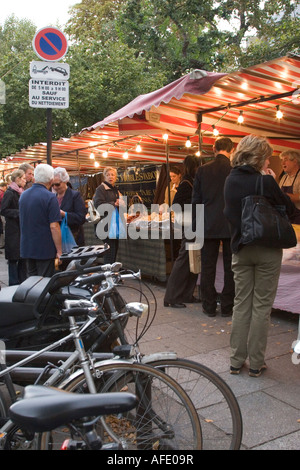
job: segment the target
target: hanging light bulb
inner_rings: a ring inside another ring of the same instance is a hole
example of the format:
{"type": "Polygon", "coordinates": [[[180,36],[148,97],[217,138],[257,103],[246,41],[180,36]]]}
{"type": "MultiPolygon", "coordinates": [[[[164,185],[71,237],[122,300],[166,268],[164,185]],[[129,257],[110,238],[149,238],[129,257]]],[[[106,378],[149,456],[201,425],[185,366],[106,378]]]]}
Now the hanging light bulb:
{"type": "Polygon", "coordinates": [[[187,137],[187,139],[185,145],[187,148],[190,148],[192,144],[191,145],[190,137],[187,137]]]}
{"type": "Polygon", "coordinates": [[[279,105],[277,106],[276,107],[277,111],[276,114],[276,118],[281,119],[283,116],[283,114],[281,110],[280,109],[279,105]]]}
{"type": "Polygon", "coordinates": [[[102,158],[107,158],[108,156],[108,151],[104,151],[102,155],[104,157],[102,158]]]}
{"type": "Polygon", "coordinates": [[[215,125],[212,125],[213,130],[213,134],[214,136],[218,136],[219,134],[219,130],[215,128],[215,125]]]}
{"type": "Polygon", "coordinates": [[[127,150],[126,150],[123,154],[123,159],[128,159],[128,155],[129,157],[128,152],[127,150]]]}
{"type": "Polygon", "coordinates": [[[95,159],[95,156],[93,152],[91,152],[90,155],[90,159],[95,159]]]}
{"type": "Polygon", "coordinates": [[[168,135],[166,132],[163,136],[163,139],[167,141],[168,139],[168,135]]]}
{"type": "Polygon", "coordinates": [[[201,154],[200,150],[198,150],[195,155],[198,157],[202,156],[201,155],[201,154]]]}
{"type": "Polygon", "coordinates": [[[94,165],[96,168],[100,166],[99,162],[95,161],[94,164],[94,165]]]}
{"type": "Polygon", "coordinates": [[[243,111],[240,111],[240,113],[237,120],[240,124],[244,122],[243,111]]]}
{"type": "Polygon", "coordinates": [[[142,148],[140,144],[137,144],[136,149],[135,148],[136,152],[140,153],[142,150],[142,148]]]}

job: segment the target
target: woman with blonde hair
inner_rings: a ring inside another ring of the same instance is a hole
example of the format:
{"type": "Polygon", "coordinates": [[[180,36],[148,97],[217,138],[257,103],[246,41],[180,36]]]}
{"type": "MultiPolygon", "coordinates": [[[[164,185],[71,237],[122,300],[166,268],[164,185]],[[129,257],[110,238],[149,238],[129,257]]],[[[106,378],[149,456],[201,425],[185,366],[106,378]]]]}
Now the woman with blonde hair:
{"type": "MultiPolygon", "coordinates": [[[[122,195],[116,186],[117,176],[117,170],[113,167],[105,167],[103,173],[104,180],[97,188],[93,200],[96,209],[103,204],[107,204],[113,207],[118,210],[121,205],[124,205],[124,200],[123,202],[122,195]]],[[[118,242],[119,242],[117,238],[109,238],[109,234],[107,230],[107,234],[102,237],[102,241],[107,242],[110,248],[104,255],[103,259],[105,263],[111,264],[115,262],[118,248],[118,242]]]]}
{"type": "Polygon", "coordinates": [[[277,288],[281,265],[282,249],[255,245],[248,246],[241,243],[241,229],[242,199],[247,196],[256,194],[256,187],[258,179],[262,176],[264,195],[273,205],[284,205],[289,216],[294,210],[294,205],[289,198],[280,189],[273,176],[264,174],[264,171],[272,154],[272,149],[266,138],[250,135],[243,138],[238,145],[231,163],[233,168],[226,180],[224,189],[225,205],[224,213],[230,224],[232,256],[232,268],[234,273],[235,289],[231,336],[230,340],[231,348],[231,364],[230,373],[239,374],[247,358],[249,358],[249,375],[257,378],[266,367],[264,358],[266,349],[270,315],[277,288]]]}

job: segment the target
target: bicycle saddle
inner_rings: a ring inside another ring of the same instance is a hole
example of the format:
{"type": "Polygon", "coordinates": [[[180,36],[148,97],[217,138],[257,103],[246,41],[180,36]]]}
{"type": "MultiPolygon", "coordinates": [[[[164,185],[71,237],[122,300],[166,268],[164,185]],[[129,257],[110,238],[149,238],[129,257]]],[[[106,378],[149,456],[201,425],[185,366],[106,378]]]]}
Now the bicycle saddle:
{"type": "Polygon", "coordinates": [[[24,398],[11,406],[9,412],[9,417],[14,423],[32,433],[50,431],[60,426],[65,425],[74,420],[86,417],[126,412],[134,408],[137,404],[137,399],[135,395],[125,392],[102,393],[96,394],[83,394],[71,393],[48,387],[31,385],[25,388],[24,398]]]}

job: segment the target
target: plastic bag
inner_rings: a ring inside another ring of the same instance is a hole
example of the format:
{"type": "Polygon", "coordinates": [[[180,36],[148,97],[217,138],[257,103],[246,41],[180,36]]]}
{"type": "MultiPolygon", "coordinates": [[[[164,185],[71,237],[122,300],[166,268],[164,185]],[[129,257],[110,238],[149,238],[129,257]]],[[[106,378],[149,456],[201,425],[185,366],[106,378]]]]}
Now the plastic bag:
{"type": "Polygon", "coordinates": [[[120,217],[119,213],[117,209],[115,209],[112,215],[110,223],[109,232],[109,238],[112,239],[122,239],[126,238],[126,230],[124,226],[124,225],[120,219],[120,217]]]}
{"type": "Polygon", "coordinates": [[[67,213],[65,213],[65,217],[63,219],[61,223],[62,246],[62,253],[70,253],[73,247],[77,246],[76,242],[70,229],[67,224],[67,213]]]}
{"type": "Polygon", "coordinates": [[[196,274],[202,273],[201,272],[201,247],[200,243],[190,243],[188,244],[189,256],[189,262],[190,272],[196,274]]]}
{"type": "Polygon", "coordinates": [[[88,212],[89,216],[87,220],[91,223],[96,224],[100,221],[100,215],[96,208],[95,209],[94,202],[91,200],[89,200],[88,203],[88,212]]]}

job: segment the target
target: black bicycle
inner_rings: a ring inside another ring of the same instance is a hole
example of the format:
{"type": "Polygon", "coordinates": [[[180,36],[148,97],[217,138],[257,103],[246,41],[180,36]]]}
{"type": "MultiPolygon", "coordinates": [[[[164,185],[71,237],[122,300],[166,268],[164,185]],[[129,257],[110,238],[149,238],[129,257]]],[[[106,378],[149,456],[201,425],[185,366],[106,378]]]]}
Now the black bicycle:
{"type": "MultiPolygon", "coordinates": [[[[9,417],[15,426],[13,431],[15,434],[15,428],[26,430],[27,434],[31,437],[31,441],[38,440],[38,433],[48,432],[62,426],[72,431],[72,439],[68,439],[63,442],[60,450],[122,450],[122,446],[118,443],[103,444],[103,440],[96,430],[96,424],[101,416],[110,415],[118,415],[126,413],[132,410],[138,406],[138,401],[136,396],[125,392],[115,393],[107,393],[83,395],[81,394],[67,393],[56,389],[40,386],[27,386],[25,390],[23,399],[18,401],[9,408],[9,417]]],[[[35,446],[39,448],[38,441],[35,446]]]]}
{"type": "MultiPolygon", "coordinates": [[[[236,398],[230,388],[220,376],[210,369],[193,361],[178,358],[176,353],[163,352],[148,356],[141,354],[138,345],[139,341],[152,324],[157,310],[156,298],[150,287],[141,280],[139,275],[122,271],[120,264],[116,263],[114,269],[102,268],[107,271],[104,280],[102,271],[79,276],[74,281],[75,285],[87,287],[91,285],[95,292],[90,301],[97,300],[101,313],[98,318],[101,323],[101,334],[96,335],[96,339],[89,349],[89,353],[101,350],[101,346],[106,340],[106,336],[113,335],[118,338],[121,345],[117,352],[124,358],[124,351],[131,355],[125,359],[141,365],[148,364],[162,371],[172,378],[184,389],[196,408],[202,431],[203,449],[240,449],[242,434],[242,419],[240,409],[236,398]],[[123,282],[129,277],[137,279],[140,287],[129,286],[134,293],[138,292],[141,300],[145,301],[147,308],[143,318],[137,314],[136,338],[132,341],[128,341],[126,332],[127,320],[131,314],[125,301],[119,303],[120,295],[119,290],[128,288],[128,284],[123,282]],[[142,321],[142,328],[138,327],[142,321]],[[132,346],[132,342],[134,352],[132,355],[132,346]]],[[[82,372],[78,372],[72,379],[62,383],[63,388],[73,391],[87,391],[86,380],[82,372]]],[[[97,390],[103,390],[102,372],[96,360],[93,364],[97,390]]],[[[119,389],[121,382],[118,378],[111,387],[114,391],[119,389]]],[[[36,370],[36,379],[43,368],[36,370]]],[[[56,355],[56,362],[60,357],[56,355]]],[[[125,378],[127,373],[122,372],[125,378]]]]}
{"type": "MultiPolygon", "coordinates": [[[[75,348],[73,353],[64,354],[64,360],[56,366],[52,365],[50,374],[44,385],[48,387],[55,386],[67,391],[88,394],[120,392],[127,391],[138,397],[138,406],[125,415],[111,415],[98,419],[97,428],[104,444],[116,442],[123,449],[145,449],[149,450],[170,448],[177,449],[201,449],[202,445],[201,428],[197,413],[191,400],[178,383],[160,370],[146,364],[135,363],[132,359],[127,359],[105,353],[97,355],[98,361],[86,352],[81,334],[97,319],[98,304],[87,305],[88,301],[76,300],[65,301],[66,307],[62,313],[70,319],[70,334],[42,350],[29,353],[20,361],[9,366],[4,365],[0,374],[10,398],[17,403],[19,398],[11,379],[14,370],[23,368],[30,361],[49,353],[63,342],[73,340],[75,348]],[[85,323],[79,327],[76,321],[76,315],[88,317],[85,323]]],[[[0,393],[0,409],[4,423],[0,430],[0,448],[13,450],[34,449],[58,449],[68,437],[72,438],[74,430],[65,426],[33,437],[26,427],[20,428],[9,420],[4,397],[0,393]]]]}

